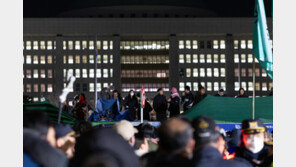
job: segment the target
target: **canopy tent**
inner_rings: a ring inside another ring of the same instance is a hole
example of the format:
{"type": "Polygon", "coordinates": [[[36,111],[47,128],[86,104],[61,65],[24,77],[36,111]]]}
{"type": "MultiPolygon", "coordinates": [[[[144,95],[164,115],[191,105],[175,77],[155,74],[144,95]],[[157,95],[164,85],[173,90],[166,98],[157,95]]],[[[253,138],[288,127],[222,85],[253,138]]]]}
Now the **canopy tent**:
{"type": "MultiPolygon", "coordinates": [[[[206,115],[211,117],[218,123],[241,123],[245,119],[252,118],[252,98],[243,98],[223,97],[219,97],[207,95],[207,97],[201,101],[201,102],[194,106],[189,110],[182,114],[192,120],[200,115],[206,115]]],[[[259,118],[265,123],[272,123],[273,119],[273,96],[267,97],[255,97],[255,118],[259,118]]]]}
{"type": "MultiPolygon", "coordinates": [[[[55,124],[59,123],[58,122],[59,108],[47,101],[44,102],[34,103],[28,103],[23,105],[23,108],[24,112],[29,111],[36,110],[40,110],[46,112],[46,113],[50,118],[51,121],[55,124]]],[[[61,123],[69,124],[74,125],[76,121],[76,120],[74,117],[63,111],[62,112],[61,119],[61,123]]]]}

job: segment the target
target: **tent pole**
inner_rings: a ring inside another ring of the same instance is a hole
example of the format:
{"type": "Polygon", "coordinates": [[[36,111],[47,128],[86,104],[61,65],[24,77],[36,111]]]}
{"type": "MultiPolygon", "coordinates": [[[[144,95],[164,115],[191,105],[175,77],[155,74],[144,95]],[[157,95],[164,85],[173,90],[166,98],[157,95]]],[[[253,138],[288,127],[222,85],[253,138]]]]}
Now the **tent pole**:
{"type": "Polygon", "coordinates": [[[95,52],[96,50],[95,55],[95,69],[94,73],[95,77],[95,87],[94,85],[95,89],[95,101],[94,99],[95,107],[95,111],[97,107],[97,102],[98,98],[97,95],[98,97],[97,92],[97,61],[98,57],[96,56],[98,56],[97,43],[97,35],[95,35],[95,52]]]}
{"type": "Polygon", "coordinates": [[[252,119],[255,119],[255,57],[253,54],[253,71],[252,69],[253,75],[253,101],[252,104],[253,102],[252,107],[252,119]]]}

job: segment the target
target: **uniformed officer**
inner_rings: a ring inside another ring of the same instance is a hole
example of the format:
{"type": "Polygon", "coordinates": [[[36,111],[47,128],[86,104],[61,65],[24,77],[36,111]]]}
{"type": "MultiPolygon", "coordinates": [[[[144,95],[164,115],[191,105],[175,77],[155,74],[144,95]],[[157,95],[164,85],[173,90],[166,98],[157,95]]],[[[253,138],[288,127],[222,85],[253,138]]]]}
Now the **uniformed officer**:
{"type": "Polygon", "coordinates": [[[195,166],[198,167],[248,167],[244,163],[232,160],[227,160],[223,159],[222,154],[222,150],[224,149],[219,149],[225,145],[225,144],[224,140],[219,131],[218,127],[212,118],[204,116],[199,116],[195,120],[194,119],[192,124],[194,129],[195,129],[194,133],[194,137],[196,142],[196,148],[194,158],[195,166]]]}
{"type": "Polygon", "coordinates": [[[240,147],[237,150],[235,160],[237,160],[243,162],[247,164],[251,164],[253,167],[270,166],[272,162],[272,144],[271,142],[267,143],[264,143],[264,137],[265,127],[262,121],[258,119],[252,120],[254,119],[247,119],[249,120],[244,120],[242,123],[242,130],[241,138],[242,138],[240,147]]]}

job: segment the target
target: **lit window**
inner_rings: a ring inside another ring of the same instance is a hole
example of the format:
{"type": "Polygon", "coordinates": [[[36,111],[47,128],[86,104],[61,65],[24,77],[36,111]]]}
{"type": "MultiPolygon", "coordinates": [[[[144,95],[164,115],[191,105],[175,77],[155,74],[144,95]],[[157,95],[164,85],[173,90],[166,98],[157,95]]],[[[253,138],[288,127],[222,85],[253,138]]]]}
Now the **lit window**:
{"type": "Polygon", "coordinates": [[[47,76],[48,78],[52,78],[53,77],[53,73],[52,69],[48,69],[47,72],[47,76]]]}
{"type": "Polygon", "coordinates": [[[66,64],[67,63],[67,59],[65,55],[63,57],[63,63],[66,64]]]}
{"type": "Polygon", "coordinates": [[[56,49],[56,41],[54,41],[54,49],[56,49]]]}
{"type": "Polygon", "coordinates": [[[94,69],[89,69],[89,78],[94,78],[94,69]]]}
{"type": "Polygon", "coordinates": [[[97,55],[97,64],[101,64],[101,55],[97,55]]]}
{"type": "Polygon", "coordinates": [[[109,41],[109,47],[111,51],[113,48],[113,41],[109,41]]]}
{"type": "Polygon", "coordinates": [[[31,84],[27,84],[26,87],[26,92],[30,93],[31,91],[31,84]]]}
{"type": "Polygon", "coordinates": [[[211,54],[207,54],[207,63],[212,63],[212,61],[211,54]]]}
{"type": "Polygon", "coordinates": [[[235,91],[238,91],[240,87],[239,82],[235,82],[235,91]]]}
{"type": "Polygon", "coordinates": [[[84,55],[82,57],[82,62],[83,64],[87,64],[87,57],[88,56],[84,55]]]}
{"type": "Polygon", "coordinates": [[[273,83],[271,81],[269,84],[269,89],[270,91],[272,87],[273,89],[273,83]]]}
{"type": "Polygon", "coordinates": [[[205,82],[200,82],[203,88],[204,86],[205,88],[205,82]]]}
{"type": "Polygon", "coordinates": [[[63,77],[65,78],[67,75],[67,69],[63,69],[63,77]]]}
{"type": "Polygon", "coordinates": [[[101,89],[101,83],[97,83],[97,90],[98,92],[101,91],[102,87],[101,89]]]}
{"type": "Polygon", "coordinates": [[[256,82],[258,83],[255,83],[255,89],[256,91],[260,91],[260,83],[256,82]]]}
{"type": "Polygon", "coordinates": [[[248,40],[248,46],[247,44],[248,48],[249,49],[253,49],[253,45],[252,40],[248,40]]]}
{"type": "Polygon", "coordinates": [[[186,86],[189,86],[191,89],[192,85],[191,87],[191,82],[186,82],[186,86]]]}
{"type": "Polygon", "coordinates": [[[207,77],[212,77],[212,69],[211,68],[207,68],[207,77]]]}
{"type": "MultiPolygon", "coordinates": [[[[110,71],[110,76],[112,79],[113,75],[113,69],[112,68],[108,71],[110,71]]],[[[165,78],[165,74],[164,72],[164,76],[165,78]]]]}
{"type": "Polygon", "coordinates": [[[33,48],[34,50],[38,50],[38,41],[33,41],[33,48]]]}
{"type": "Polygon", "coordinates": [[[267,91],[267,84],[268,83],[264,82],[262,84],[262,91],[267,91]]]}
{"type": "Polygon", "coordinates": [[[267,74],[265,70],[263,68],[262,70],[262,77],[267,77],[267,74]]]}
{"type": "Polygon", "coordinates": [[[191,63],[191,55],[190,54],[186,54],[186,63],[191,63]]]}
{"type": "Polygon", "coordinates": [[[46,78],[45,70],[43,69],[41,69],[40,72],[40,78],[46,78]]]}
{"type": "Polygon", "coordinates": [[[198,58],[197,54],[193,54],[193,63],[198,63],[198,58]]]}
{"type": "Polygon", "coordinates": [[[200,77],[205,77],[205,69],[204,68],[200,68],[200,77]]]}
{"type": "Polygon", "coordinates": [[[30,55],[27,55],[26,58],[26,64],[31,64],[32,60],[30,55]]]}
{"type": "Polygon", "coordinates": [[[239,72],[238,68],[235,68],[235,77],[238,77],[239,76],[239,72]]]}
{"type": "Polygon", "coordinates": [[[26,50],[31,50],[31,41],[26,41],[26,50]]]}
{"type": "Polygon", "coordinates": [[[218,68],[214,68],[214,77],[219,77],[219,69],[218,68]]]}
{"type": "Polygon", "coordinates": [[[238,49],[238,42],[239,44],[238,40],[234,40],[234,49],[238,49]]]}
{"type": "Polygon", "coordinates": [[[197,68],[193,68],[193,77],[198,77],[198,69],[197,68]]]}
{"type": "Polygon", "coordinates": [[[245,54],[241,54],[241,63],[246,63],[246,55],[245,54]]]}
{"type": "Polygon", "coordinates": [[[96,73],[97,77],[97,78],[101,78],[102,73],[101,75],[101,69],[97,69],[96,73]]]}
{"type": "Polygon", "coordinates": [[[80,78],[80,69],[75,69],[75,76],[76,78],[80,78]]]}
{"type": "Polygon", "coordinates": [[[46,91],[45,84],[40,84],[40,90],[41,92],[45,92],[46,91]]]}
{"type": "Polygon", "coordinates": [[[87,69],[82,69],[82,76],[83,78],[87,78],[87,69]]]}
{"type": "Polygon", "coordinates": [[[214,49],[218,49],[219,48],[218,44],[218,40],[214,40],[213,43],[213,47],[214,49]]]}
{"type": "Polygon", "coordinates": [[[252,63],[253,61],[253,55],[252,54],[248,54],[248,63],[252,63]]]}
{"type": "Polygon", "coordinates": [[[41,50],[45,50],[46,49],[45,45],[45,41],[40,41],[40,48],[41,50]]]}
{"type": "Polygon", "coordinates": [[[221,86],[220,87],[224,89],[225,92],[226,90],[226,83],[225,82],[221,82],[221,86]]]}
{"type": "Polygon", "coordinates": [[[45,64],[45,56],[40,56],[40,64],[45,64]]]}
{"type": "Polygon", "coordinates": [[[193,82],[193,91],[198,91],[198,83],[197,82],[193,82]]]}
{"type": "Polygon", "coordinates": [[[226,44],[225,46],[225,40],[220,40],[220,49],[225,49],[226,44]]]}
{"type": "Polygon", "coordinates": [[[184,42],[185,41],[181,40],[179,42],[179,49],[184,49],[184,42]]]}
{"type": "Polygon", "coordinates": [[[73,69],[68,69],[69,76],[73,76],[73,69]]]}
{"type": "Polygon", "coordinates": [[[255,74],[258,78],[260,75],[260,70],[261,69],[257,68],[255,70],[255,74]]]}
{"type": "Polygon", "coordinates": [[[193,40],[192,43],[193,43],[193,47],[192,48],[194,49],[198,49],[198,41],[197,40],[193,40]]]}
{"type": "Polygon", "coordinates": [[[184,63],[184,56],[185,55],[181,54],[179,56],[179,63],[184,63]]]}
{"type": "Polygon", "coordinates": [[[218,54],[214,54],[214,63],[218,63],[219,61],[218,54]]]}
{"type": "Polygon", "coordinates": [[[239,63],[239,55],[238,54],[234,54],[234,61],[235,63],[239,63]]]}
{"type": "Polygon", "coordinates": [[[83,50],[87,49],[87,41],[82,41],[82,48],[83,50]]]}
{"type": "Polygon", "coordinates": [[[63,41],[63,50],[66,50],[67,46],[66,48],[66,41],[63,41]]]}
{"type": "Polygon", "coordinates": [[[191,41],[190,40],[186,40],[186,49],[191,49],[191,41]]]}
{"type": "Polygon", "coordinates": [[[103,87],[108,87],[108,83],[103,83],[103,87]]]}
{"type": "Polygon", "coordinates": [[[191,69],[190,68],[186,68],[186,77],[191,77],[191,69]]]}
{"type": "Polygon", "coordinates": [[[33,71],[33,78],[38,78],[38,71],[39,70],[35,69],[33,71]]]}
{"type": "Polygon", "coordinates": [[[33,57],[33,64],[38,64],[38,56],[36,55],[34,56],[33,57]]]}
{"type": "Polygon", "coordinates": [[[75,50],[80,50],[80,41],[75,41],[75,50]]]}
{"type": "Polygon", "coordinates": [[[70,55],[68,57],[68,64],[73,64],[73,60],[74,62],[73,58],[73,57],[74,56],[70,55]]]}
{"type": "Polygon", "coordinates": [[[33,90],[34,92],[38,92],[38,84],[34,84],[33,86],[33,90]]]}
{"type": "Polygon", "coordinates": [[[241,75],[242,77],[246,77],[246,69],[245,68],[241,68],[241,75]]]}
{"type": "Polygon", "coordinates": [[[31,78],[31,71],[32,70],[28,69],[26,71],[26,78],[31,78]]]}
{"type": "Polygon", "coordinates": [[[38,102],[39,98],[37,97],[33,97],[33,102],[38,102]]]}
{"type": "Polygon", "coordinates": [[[242,86],[243,89],[246,90],[247,90],[247,86],[246,82],[241,82],[242,86]]]}
{"type": "Polygon", "coordinates": [[[205,63],[205,55],[204,54],[200,54],[200,63],[205,63]]]}
{"type": "Polygon", "coordinates": [[[225,77],[225,68],[221,68],[221,77],[225,77]]]}
{"type": "Polygon", "coordinates": [[[225,58],[225,54],[221,54],[220,57],[220,63],[225,63],[226,62],[225,58]]]}
{"type": "Polygon", "coordinates": [[[169,49],[169,41],[166,41],[166,47],[165,45],[166,49],[169,49]]]}
{"type": "Polygon", "coordinates": [[[53,46],[52,45],[52,41],[47,41],[47,50],[52,50],[53,46]]]}
{"type": "Polygon", "coordinates": [[[94,92],[94,83],[89,83],[89,90],[90,92],[94,92]]]}
{"type": "Polygon", "coordinates": [[[248,76],[251,77],[252,77],[253,70],[254,69],[250,68],[248,70],[248,76]]]}
{"type": "Polygon", "coordinates": [[[73,41],[68,41],[68,48],[69,50],[73,50],[73,41]]]}
{"type": "Polygon", "coordinates": [[[53,92],[53,88],[52,84],[48,84],[47,87],[47,92],[53,92]]]}
{"type": "Polygon", "coordinates": [[[108,69],[103,69],[103,76],[104,78],[108,78],[108,69]]]}
{"type": "Polygon", "coordinates": [[[81,56],[77,55],[75,57],[75,62],[76,64],[80,64],[80,57],[81,56]]]}
{"type": "Polygon", "coordinates": [[[89,50],[94,50],[94,41],[89,41],[89,50]]]}
{"type": "Polygon", "coordinates": [[[107,50],[108,48],[108,41],[103,41],[103,50],[107,50]]]}
{"type": "Polygon", "coordinates": [[[113,61],[113,55],[108,56],[110,57],[110,62],[112,65],[113,61]]]}
{"type": "Polygon", "coordinates": [[[212,91],[212,83],[211,82],[207,82],[207,91],[212,91]]]}
{"type": "Polygon", "coordinates": [[[92,64],[94,63],[94,55],[89,55],[89,63],[92,64]]]}
{"type": "Polygon", "coordinates": [[[246,49],[246,41],[245,40],[241,40],[241,49],[246,49]]]}
{"type": "Polygon", "coordinates": [[[248,82],[248,91],[253,91],[253,83],[252,82],[248,82]]]}
{"type": "Polygon", "coordinates": [[[219,83],[218,82],[214,82],[214,91],[218,91],[219,89],[219,83]]]}
{"type": "Polygon", "coordinates": [[[179,85],[179,87],[180,91],[184,91],[185,89],[185,87],[184,82],[180,82],[179,85]]]}
{"type": "Polygon", "coordinates": [[[108,56],[107,55],[103,55],[103,63],[107,64],[108,62],[108,56]]]}

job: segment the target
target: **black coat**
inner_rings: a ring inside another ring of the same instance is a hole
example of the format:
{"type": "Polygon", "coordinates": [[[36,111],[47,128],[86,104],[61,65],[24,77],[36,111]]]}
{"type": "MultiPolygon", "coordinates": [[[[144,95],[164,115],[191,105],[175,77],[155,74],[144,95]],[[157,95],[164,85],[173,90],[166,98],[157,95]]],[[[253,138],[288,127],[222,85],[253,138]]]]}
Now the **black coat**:
{"type": "Polygon", "coordinates": [[[125,109],[128,109],[134,111],[139,107],[138,98],[137,100],[136,96],[132,96],[134,97],[132,99],[130,96],[129,94],[125,99],[124,103],[125,105],[125,109]]]}
{"type": "Polygon", "coordinates": [[[191,108],[194,104],[194,97],[192,93],[190,92],[188,93],[186,93],[185,96],[182,96],[182,100],[183,106],[184,111],[186,111],[191,108]]]}
{"type": "Polygon", "coordinates": [[[171,97],[170,105],[168,110],[170,111],[170,117],[172,117],[176,116],[180,114],[180,98],[177,96],[176,96],[173,98],[171,97]]]}
{"type": "Polygon", "coordinates": [[[195,100],[194,104],[196,104],[203,100],[207,95],[208,94],[204,94],[202,95],[199,91],[197,92],[196,92],[195,96],[195,100]]]}
{"type": "Polygon", "coordinates": [[[166,113],[167,107],[167,103],[166,96],[158,94],[158,95],[155,96],[153,102],[153,107],[157,114],[158,113],[166,113]]]}
{"type": "Polygon", "coordinates": [[[222,156],[219,151],[215,148],[211,146],[205,146],[197,150],[196,154],[194,156],[195,166],[198,167],[248,167],[248,165],[244,164],[244,163],[233,160],[224,160],[222,156]]]}
{"type": "Polygon", "coordinates": [[[235,97],[240,98],[246,98],[249,97],[245,94],[241,95],[239,93],[239,95],[235,97]]]}

